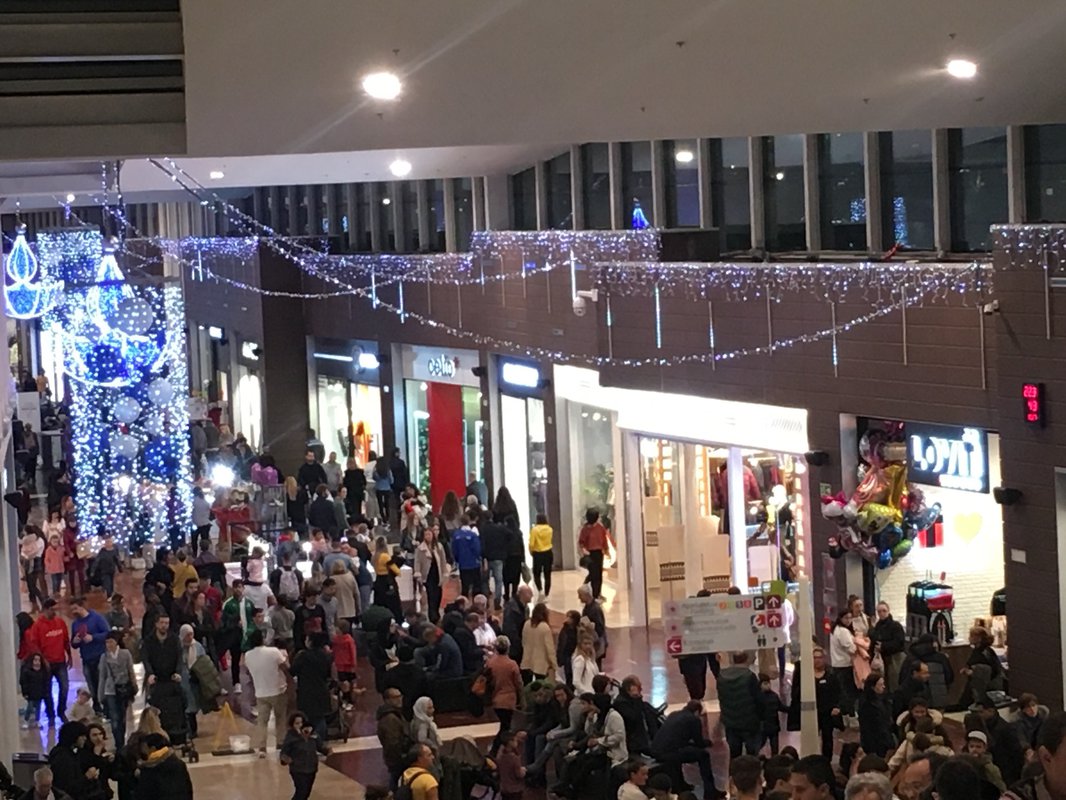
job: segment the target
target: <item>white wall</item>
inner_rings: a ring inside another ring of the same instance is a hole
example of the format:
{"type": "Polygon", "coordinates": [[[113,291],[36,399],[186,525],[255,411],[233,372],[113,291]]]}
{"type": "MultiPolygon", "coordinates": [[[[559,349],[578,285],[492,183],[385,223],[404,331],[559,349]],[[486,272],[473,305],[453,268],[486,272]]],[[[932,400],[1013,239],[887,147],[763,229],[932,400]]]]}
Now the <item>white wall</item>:
{"type": "MultiPolygon", "coordinates": [[[[888,602],[896,619],[905,623],[907,586],[914,581],[924,579],[930,570],[935,581],[942,571],[946,573],[946,584],[953,586],[956,606],[953,616],[957,636],[965,637],[975,617],[988,615],[992,593],[1004,586],[1004,554],[1001,510],[990,493],[982,494],[922,485],[927,504],[939,501],[943,507],[943,545],[932,549],[915,547],[908,556],[893,567],[878,572],[879,598],[888,602]]],[[[990,433],[988,437],[989,486],[1000,485],[999,434],[990,433]]]]}

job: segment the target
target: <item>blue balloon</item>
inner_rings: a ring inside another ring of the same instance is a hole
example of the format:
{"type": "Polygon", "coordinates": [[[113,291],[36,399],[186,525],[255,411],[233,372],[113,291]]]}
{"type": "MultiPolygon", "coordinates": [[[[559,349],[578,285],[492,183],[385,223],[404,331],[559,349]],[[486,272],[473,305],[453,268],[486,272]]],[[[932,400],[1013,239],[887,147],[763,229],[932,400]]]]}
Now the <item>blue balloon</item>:
{"type": "Polygon", "coordinates": [[[878,557],[878,567],[881,569],[885,569],[892,565],[892,552],[890,549],[886,549],[879,552],[878,557]]]}

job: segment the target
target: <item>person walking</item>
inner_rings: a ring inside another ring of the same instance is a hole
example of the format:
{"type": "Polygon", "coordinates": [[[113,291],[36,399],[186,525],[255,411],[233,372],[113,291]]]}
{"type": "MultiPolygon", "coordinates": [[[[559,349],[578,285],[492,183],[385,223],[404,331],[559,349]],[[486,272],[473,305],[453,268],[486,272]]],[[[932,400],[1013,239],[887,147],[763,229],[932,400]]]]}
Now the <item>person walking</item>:
{"type": "Polygon", "coordinates": [[[297,707],[305,716],[321,739],[326,739],[326,716],[330,710],[331,699],[329,686],[332,670],[332,658],[326,649],[329,641],[326,633],[320,632],[309,635],[311,647],[297,653],[292,663],[291,672],[297,683],[297,707]]]}
{"type": "Polygon", "coordinates": [[[97,692],[99,681],[99,664],[105,650],[105,640],[110,630],[110,626],[101,614],[88,608],[83,597],[77,597],[71,600],[70,607],[73,619],[71,625],[71,646],[81,654],[82,670],[88,687],[93,696],[93,709],[98,714],[103,713],[103,706],[97,692]]]}
{"type": "Polygon", "coordinates": [[[547,515],[538,514],[536,518],[536,524],[530,529],[529,548],[532,560],[532,572],[534,583],[538,592],[543,592],[543,598],[549,598],[551,589],[551,576],[553,565],[553,529],[548,523],[547,515]]]}
{"type": "Polygon", "coordinates": [[[285,492],[286,512],[290,526],[299,534],[301,538],[306,538],[308,532],[307,507],[309,500],[309,494],[305,488],[298,483],[296,477],[290,476],[285,479],[285,492]]]}
{"type": "Polygon", "coordinates": [[[107,716],[111,723],[113,737],[118,748],[125,743],[126,725],[129,708],[138,692],[138,685],[131,652],[121,646],[121,633],[111,632],[106,635],[104,653],[101,657],[98,666],[99,681],[96,693],[101,700],[107,716]]]}
{"type": "Polygon", "coordinates": [[[69,631],[66,623],[58,617],[56,611],[57,601],[50,597],[43,602],[42,611],[27,633],[28,639],[32,647],[41,654],[48,666],[50,676],[48,692],[45,698],[46,712],[49,718],[50,725],[54,725],[57,714],[61,722],[66,722],[67,697],[69,684],[68,670],[73,664],[69,631]],[[58,707],[53,706],[51,686],[51,679],[55,679],[58,684],[58,707]]]}
{"type": "Polygon", "coordinates": [[[494,605],[497,611],[501,610],[506,599],[506,587],[504,579],[504,566],[507,556],[508,530],[502,521],[497,522],[488,518],[487,513],[479,522],[478,532],[481,542],[482,556],[485,560],[490,581],[494,605]]]}
{"type": "Polygon", "coordinates": [[[830,639],[830,664],[842,690],[841,711],[846,719],[854,715],[854,707],[857,690],[853,659],[858,650],[853,630],[851,626],[852,619],[850,611],[845,610],[840,612],[834,622],[830,639]]]}
{"type": "Polygon", "coordinates": [[[340,561],[334,561],[330,576],[334,582],[336,605],[336,620],[344,620],[353,625],[361,613],[359,588],[355,575],[340,561]]]}
{"type": "Polygon", "coordinates": [[[399,688],[386,688],[383,694],[384,704],[376,711],[377,729],[377,736],[382,747],[382,756],[390,776],[389,785],[394,789],[397,785],[405,767],[404,760],[410,748],[414,744],[409,723],[403,713],[404,697],[399,688]]]}
{"type": "Polygon", "coordinates": [[[192,522],[194,530],[190,544],[194,558],[203,544],[210,542],[210,534],[212,510],[204,495],[203,489],[197,486],[192,489],[192,522]]]}
{"type": "Polygon", "coordinates": [[[887,690],[890,695],[899,688],[900,674],[905,657],[906,638],[903,626],[893,618],[888,603],[882,601],[877,604],[876,609],[877,622],[870,630],[870,637],[882,659],[887,690]]]}
{"type": "Polygon", "coordinates": [[[390,551],[385,537],[379,536],[376,541],[373,562],[376,577],[373,592],[375,604],[389,609],[393,614],[395,621],[400,625],[404,621],[397,580],[400,573],[400,569],[390,551]]]}
{"type": "Polygon", "coordinates": [[[748,653],[742,651],[731,655],[731,666],[722,669],[717,681],[717,688],[721,710],[721,720],[724,727],[731,758],[737,758],[744,750],[750,755],[757,755],[762,745],[762,718],[763,714],[761,690],[758,678],[751,670],[748,653]]]}
{"type": "Polygon", "coordinates": [[[518,664],[508,654],[511,648],[511,643],[506,635],[498,637],[494,647],[495,653],[487,660],[485,669],[491,676],[491,686],[490,703],[500,723],[499,729],[490,748],[490,755],[495,754],[504,734],[510,729],[515,711],[518,707],[522,692],[522,680],[518,664]]]}
{"type": "Polygon", "coordinates": [[[600,512],[595,509],[589,509],[586,513],[586,522],[579,533],[578,544],[583,556],[588,559],[588,582],[592,590],[593,597],[597,599],[602,598],[602,590],[604,555],[608,546],[614,546],[609,532],[600,520],[600,512]]]}
{"type": "Polygon", "coordinates": [[[101,548],[93,560],[90,576],[93,582],[101,586],[106,597],[110,598],[114,591],[114,583],[116,575],[122,572],[122,564],[112,536],[105,536],[101,548]]]}
{"type": "Polygon", "coordinates": [[[454,563],[451,547],[451,539],[454,534],[463,525],[463,511],[457,494],[453,491],[448,491],[445,496],[440,508],[438,519],[440,526],[439,538],[450,564],[454,563]]]}
{"type": "Polygon", "coordinates": [[[427,614],[430,621],[435,624],[440,620],[440,614],[442,595],[442,586],[447,583],[450,576],[448,560],[445,551],[438,538],[440,528],[437,523],[431,523],[425,531],[422,542],[419,543],[415,551],[414,562],[414,575],[419,584],[425,589],[427,614]]]}
{"type": "Polygon", "coordinates": [[[389,526],[391,505],[392,488],[394,481],[388,458],[382,457],[375,462],[373,474],[373,484],[381,523],[387,527],[389,526]]]}
{"type": "Polygon", "coordinates": [[[244,665],[250,676],[256,702],[256,733],[253,746],[257,751],[259,758],[265,758],[267,754],[266,746],[269,720],[273,713],[276,732],[280,730],[283,720],[287,720],[287,682],[286,669],[288,665],[288,658],[286,652],[277,648],[265,645],[262,632],[257,630],[252,632],[249,638],[250,649],[243,655],[244,665]]]}
{"type": "Polygon", "coordinates": [[[255,607],[251,600],[244,596],[244,583],[239,579],[235,579],[231,585],[232,594],[222,606],[219,636],[220,642],[219,650],[228,652],[232,683],[234,692],[238,694],[242,691],[240,680],[240,662],[246,630],[252,625],[255,607]]]}
{"type": "Polygon", "coordinates": [[[342,486],[346,489],[345,504],[348,518],[362,516],[367,484],[365,472],[358,464],[354,457],[349,457],[347,461],[345,470],[342,477],[342,486]]]}
{"type": "Polygon", "coordinates": [[[45,541],[41,532],[34,526],[27,526],[20,541],[20,562],[32,610],[37,611],[47,594],[47,590],[42,591],[43,559],[45,548],[45,541]]]}
{"type": "Polygon", "coordinates": [[[857,708],[861,747],[867,754],[885,757],[887,753],[895,748],[895,739],[892,734],[893,722],[892,713],[889,705],[885,678],[878,673],[872,673],[865,679],[863,692],[859,699],[857,708]]]}
{"type": "Polygon", "coordinates": [[[481,591],[481,566],[483,554],[480,538],[473,528],[473,518],[468,514],[464,514],[462,527],[453,534],[452,541],[452,550],[456,565],[460,571],[461,593],[464,597],[472,598],[481,591]]]}
{"type": "Polygon", "coordinates": [[[525,558],[525,547],[519,525],[516,517],[508,517],[504,523],[506,534],[506,553],[503,572],[504,578],[504,595],[505,601],[517,593],[525,558]]]}
{"type": "MultiPolygon", "coordinates": [[[[312,725],[299,711],[290,716],[287,731],[281,747],[280,762],[288,767],[294,788],[292,800],[309,800],[319,767],[319,755],[328,755],[332,752],[321,737],[316,734],[312,725]]],[[[260,757],[266,755],[261,751],[260,757]]]]}

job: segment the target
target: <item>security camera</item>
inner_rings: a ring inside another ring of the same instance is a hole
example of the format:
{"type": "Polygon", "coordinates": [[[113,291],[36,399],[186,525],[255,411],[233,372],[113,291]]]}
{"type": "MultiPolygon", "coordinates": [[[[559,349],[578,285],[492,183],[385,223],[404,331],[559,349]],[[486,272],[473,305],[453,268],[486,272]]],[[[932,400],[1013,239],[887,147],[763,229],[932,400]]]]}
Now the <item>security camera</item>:
{"type": "Polygon", "coordinates": [[[998,299],[981,305],[982,314],[988,315],[992,315],[999,312],[1000,307],[998,299]]]}
{"type": "Polygon", "coordinates": [[[598,289],[592,289],[590,290],[581,290],[576,292],[573,298],[573,312],[577,317],[582,317],[586,314],[587,308],[587,301],[591,301],[592,303],[596,303],[598,299],[598,289]]]}

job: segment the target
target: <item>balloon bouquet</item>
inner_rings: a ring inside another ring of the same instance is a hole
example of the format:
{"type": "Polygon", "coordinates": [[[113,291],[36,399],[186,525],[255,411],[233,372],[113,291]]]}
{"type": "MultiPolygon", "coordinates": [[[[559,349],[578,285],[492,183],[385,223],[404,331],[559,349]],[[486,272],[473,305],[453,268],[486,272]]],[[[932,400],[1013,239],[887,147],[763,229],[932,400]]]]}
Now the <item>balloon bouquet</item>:
{"type": "Polygon", "coordinates": [[[838,525],[838,534],[829,538],[829,554],[834,558],[839,558],[849,551],[854,551],[881,569],[887,569],[909,553],[918,534],[933,525],[942,512],[938,502],[927,506],[921,489],[907,482],[907,448],[902,422],[886,422],[882,428],[869,430],[860,440],[859,451],[863,464],[860,468],[860,483],[849,500],[843,492],[822,497],[822,515],[838,525]]]}

